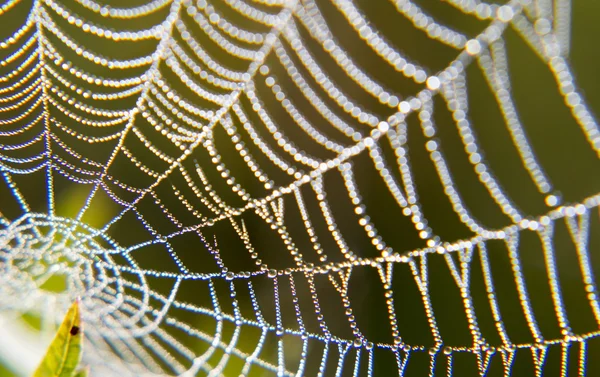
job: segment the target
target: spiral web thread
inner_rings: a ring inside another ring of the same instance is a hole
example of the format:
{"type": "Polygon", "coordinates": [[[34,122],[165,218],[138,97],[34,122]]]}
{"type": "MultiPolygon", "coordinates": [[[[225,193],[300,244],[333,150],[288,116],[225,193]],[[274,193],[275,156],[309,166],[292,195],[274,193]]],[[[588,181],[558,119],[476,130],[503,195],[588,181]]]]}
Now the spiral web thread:
{"type": "Polygon", "coordinates": [[[571,9],[570,0],[509,1],[501,6],[473,0],[446,0],[448,7],[487,24],[473,38],[440,23],[414,1],[390,0],[397,13],[435,43],[455,49],[455,57],[437,73],[412,61],[375,29],[351,0],[333,0],[335,11],[378,57],[418,88],[413,97],[396,95],[361,68],[336,40],[335,30],[314,0],[224,0],[220,1],[156,0],[129,8],[110,7],[90,0],[7,1],[0,7],[0,17],[21,22],[1,41],[0,114],[0,164],[5,190],[0,199],[0,308],[6,312],[43,311],[52,323],[75,296],[82,296],[87,341],[85,358],[95,375],[337,375],[375,375],[380,358],[391,357],[398,375],[403,375],[420,354],[427,358],[420,375],[443,369],[451,376],[461,354],[472,355],[477,374],[486,375],[492,363],[500,363],[503,375],[511,375],[516,353],[528,351],[536,375],[541,375],[550,349],[559,349],[560,376],[574,365],[579,375],[586,375],[589,342],[600,333],[600,310],[589,247],[590,230],[600,203],[599,193],[565,206],[537,157],[518,114],[511,88],[504,32],[513,29],[550,70],[578,128],[569,131],[583,134],[596,157],[600,148],[598,126],[577,88],[568,63],[571,9]],[[471,65],[480,70],[495,99],[521,163],[547,209],[545,213],[525,214],[514,202],[487,165],[469,118],[466,69],[471,65]],[[472,236],[461,240],[443,240],[431,227],[417,195],[414,165],[408,159],[408,118],[414,116],[448,203],[472,236]],[[451,114],[473,172],[506,220],[503,227],[492,228],[475,219],[453,177],[434,118],[434,101],[442,101],[451,114]],[[401,231],[416,233],[424,245],[414,250],[397,250],[381,236],[359,191],[354,160],[364,155],[412,228],[401,231]],[[446,342],[438,325],[440,318],[432,304],[428,267],[433,259],[444,262],[459,293],[471,340],[462,346],[446,342]],[[596,325],[585,331],[574,330],[567,314],[556,260],[555,231],[559,227],[567,228],[586,301],[596,325]],[[534,234],[543,249],[542,261],[551,298],[559,334],[550,338],[539,325],[521,263],[523,233],[534,234]],[[499,280],[492,274],[490,243],[502,242],[531,341],[515,342],[506,326],[496,292],[499,280]],[[368,268],[376,273],[386,312],[387,340],[372,339],[365,334],[351,295],[355,286],[350,277],[368,268]],[[426,344],[413,344],[403,336],[394,281],[401,267],[414,283],[432,339],[426,344]],[[355,249],[340,226],[330,198],[344,196],[352,205],[352,221],[362,228],[374,252],[355,249]],[[74,217],[58,215],[56,199],[58,180],[87,188],[86,198],[74,217]],[[497,342],[492,341],[479,326],[471,279],[484,288],[497,342]],[[282,241],[278,265],[256,243],[247,215],[268,227],[268,237],[282,241]],[[102,195],[120,209],[104,224],[86,224],[86,213],[102,195]],[[47,193],[44,211],[31,204],[21,179],[28,175],[41,182],[36,191],[47,193]],[[206,258],[194,268],[180,254],[178,241],[193,239],[198,243],[193,252],[206,258]],[[327,57],[357,90],[346,93],[321,62],[327,57]],[[164,253],[173,265],[145,267],[143,255],[148,250],[164,253]],[[246,271],[232,268],[223,254],[249,256],[254,266],[246,271]],[[226,227],[243,248],[224,250],[216,226],[226,227]],[[130,223],[141,225],[147,239],[126,245],[125,234],[130,223]],[[66,288],[58,293],[41,288],[54,274],[66,277],[66,288]],[[202,304],[179,296],[182,287],[195,282],[202,304]],[[289,134],[292,129],[312,140],[313,150],[302,149],[289,134]],[[122,54],[136,44],[145,46],[126,58],[105,57],[107,51],[122,54]],[[336,173],[344,184],[331,193],[325,180],[336,173]],[[303,229],[289,227],[287,211],[296,211],[303,229]],[[366,96],[386,110],[373,111],[357,102],[366,96]],[[215,135],[226,133],[233,147],[223,152],[215,135]],[[324,313],[329,301],[341,308],[337,317],[324,313]],[[270,114],[286,112],[290,121],[279,125],[270,114]],[[238,153],[242,164],[227,166],[227,156],[238,153]],[[302,114],[307,110],[320,117],[318,125],[302,114]],[[308,106],[295,105],[292,88],[308,106]],[[297,246],[301,231],[311,247],[297,246]],[[237,63],[228,66],[219,61],[224,54],[237,63]],[[322,281],[330,285],[329,296],[321,292],[322,281]],[[337,330],[343,325],[350,331],[342,337],[337,330]],[[320,241],[329,236],[335,249],[320,241]],[[314,46],[321,46],[321,56],[314,55],[314,46]],[[27,7],[23,20],[15,14],[27,7]],[[11,216],[9,206],[20,208],[11,216]],[[243,187],[251,179],[255,187],[243,187]]]}

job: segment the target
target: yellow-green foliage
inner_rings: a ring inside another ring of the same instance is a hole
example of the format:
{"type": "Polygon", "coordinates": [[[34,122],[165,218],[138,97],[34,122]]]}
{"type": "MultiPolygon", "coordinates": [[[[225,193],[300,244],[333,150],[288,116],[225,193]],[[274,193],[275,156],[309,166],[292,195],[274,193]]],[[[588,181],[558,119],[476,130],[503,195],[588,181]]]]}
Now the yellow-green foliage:
{"type": "Polygon", "coordinates": [[[83,343],[83,331],[80,313],[79,301],[75,301],[71,306],[67,312],[62,323],[39,366],[34,373],[32,377],[84,377],[88,375],[87,369],[78,369],[81,358],[83,343]]]}

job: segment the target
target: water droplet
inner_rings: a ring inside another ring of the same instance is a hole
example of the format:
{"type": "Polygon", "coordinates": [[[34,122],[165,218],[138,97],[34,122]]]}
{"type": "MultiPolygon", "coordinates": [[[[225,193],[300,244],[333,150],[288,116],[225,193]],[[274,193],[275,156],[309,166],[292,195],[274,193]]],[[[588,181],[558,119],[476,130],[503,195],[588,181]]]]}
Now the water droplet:
{"type": "Polygon", "coordinates": [[[497,11],[497,15],[498,19],[502,22],[510,22],[514,16],[514,11],[512,7],[508,5],[505,5],[500,7],[497,11]]]}
{"type": "Polygon", "coordinates": [[[478,40],[474,39],[472,39],[467,42],[465,47],[466,51],[469,55],[478,55],[481,51],[482,49],[481,44],[478,40]]]}
{"type": "Polygon", "coordinates": [[[232,272],[227,272],[225,276],[225,279],[229,281],[233,280],[235,278],[235,274],[232,272]]]}
{"type": "Polygon", "coordinates": [[[270,269],[267,274],[268,277],[271,278],[275,278],[277,275],[277,270],[274,269],[270,269]]]}
{"type": "Polygon", "coordinates": [[[546,196],[545,201],[547,206],[553,207],[559,204],[559,198],[555,195],[551,195],[553,194],[546,196]]]}

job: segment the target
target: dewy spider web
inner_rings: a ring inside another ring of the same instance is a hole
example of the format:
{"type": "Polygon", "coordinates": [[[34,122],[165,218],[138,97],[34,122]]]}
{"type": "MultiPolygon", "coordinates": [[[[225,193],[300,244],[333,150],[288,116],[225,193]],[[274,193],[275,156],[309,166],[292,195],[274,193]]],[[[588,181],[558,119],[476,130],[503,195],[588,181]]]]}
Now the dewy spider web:
{"type": "Polygon", "coordinates": [[[598,219],[599,185],[564,204],[551,176],[562,177],[572,166],[551,169],[547,156],[534,152],[552,141],[551,131],[533,132],[543,143],[529,136],[511,86],[508,34],[518,35],[547,67],[574,122],[563,125],[567,135],[587,140],[568,153],[592,158],[585,179],[594,185],[600,141],[598,125],[578,90],[569,64],[571,4],[569,0],[523,0],[491,5],[477,0],[447,0],[439,6],[465,21],[467,33],[436,15],[431,2],[399,0],[365,2],[298,0],[156,0],[122,9],[90,0],[8,0],[2,5],[0,166],[3,180],[0,196],[0,310],[12,319],[37,317],[48,332],[76,296],[83,298],[86,339],[85,361],[96,375],[322,376],[425,375],[518,375],[527,363],[531,374],[586,375],[594,339],[600,334],[600,316],[590,234],[598,219]],[[497,107],[482,127],[476,120],[469,78],[477,73],[497,107]],[[492,150],[483,157],[484,135],[495,127],[510,141],[499,164],[492,150]],[[441,49],[430,69],[400,51],[426,40],[430,43],[417,49],[441,49]],[[397,37],[403,21],[419,39],[397,37]],[[388,11],[378,22],[367,9],[386,6],[388,11]],[[440,222],[436,207],[450,214],[440,222]]]}

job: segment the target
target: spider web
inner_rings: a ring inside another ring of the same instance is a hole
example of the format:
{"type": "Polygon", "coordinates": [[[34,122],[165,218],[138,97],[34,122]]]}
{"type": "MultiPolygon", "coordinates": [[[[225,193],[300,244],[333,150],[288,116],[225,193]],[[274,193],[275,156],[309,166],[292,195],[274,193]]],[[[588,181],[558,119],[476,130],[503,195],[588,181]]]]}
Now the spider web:
{"type": "Polygon", "coordinates": [[[591,250],[600,197],[594,176],[600,145],[598,126],[575,83],[569,63],[571,4],[568,0],[511,1],[494,5],[476,0],[448,0],[440,5],[464,22],[459,24],[436,14],[430,3],[405,0],[367,3],[278,0],[224,1],[155,0],[122,8],[89,0],[8,1],[0,7],[2,20],[0,96],[0,167],[3,179],[0,212],[0,309],[9,316],[38,318],[43,331],[49,332],[75,297],[82,297],[86,339],[85,361],[96,375],[235,375],[320,376],[427,375],[517,375],[526,363],[531,373],[586,374],[592,342],[599,334],[600,314],[591,250]],[[525,43],[557,90],[573,121],[560,134],[580,141],[578,145],[526,125],[511,81],[510,33],[525,43]],[[471,84],[478,79],[496,109],[478,122],[471,84]],[[544,148],[545,143],[562,146],[586,172],[576,176],[571,165],[552,166],[560,149],[544,148]],[[388,12],[376,20],[368,7],[384,7],[388,12]],[[431,65],[414,57],[431,48],[431,65]],[[396,30],[414,29],[414,42],[396,30]],[[566,191],[582,182],[590,183],[578,191],[566,191]],[[507,143],[499,155],[493,144],[507,143]]]}

